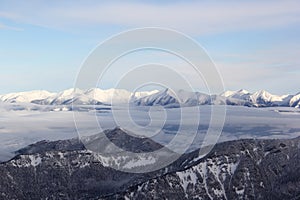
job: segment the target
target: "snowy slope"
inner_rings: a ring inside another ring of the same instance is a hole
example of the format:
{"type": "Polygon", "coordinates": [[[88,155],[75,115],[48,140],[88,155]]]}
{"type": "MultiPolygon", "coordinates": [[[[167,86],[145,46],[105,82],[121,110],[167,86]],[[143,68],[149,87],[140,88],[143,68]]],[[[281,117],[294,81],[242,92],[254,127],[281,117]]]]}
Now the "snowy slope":
{"type": "Polygon", "coordinates": [[[146,91],[133,93],[123,89],[114,89],[102,90],[98,88],[93,88],[84,92],[84,96],[85,95],[91,99],[93,99],[99,102],[101,102],[107,104],[114,104],[127,103],[132,99],[140,98],[146,96],[150,95],[154,93],[158,92],[158,90],[150,91],[146,91]]]}
{"type": "Polygon", "coordinates": [[[235,91],[226,91],[219,96],[221,96],[229,98],[234,98],[248,100],[250,96],[250,92],[246,90],[242,89],[241,90],[235,91]]]}
{"type": "Polygon", "coordinates": [[[250,96],[250,101],[256,106],[289,106],[289,102],[292,97],[291,95],[282,95],[284,96],[273,95],[268,92],[264,90],[259,90],[261,91],[256,92],[251,95],[250,96]]]}
{"type": "Polygon", "coordinates": [[[288,107],[295,107],[299,104],[300,98],[300,94],[294,96],[292,95],[284,95],[280,96],[271,94],[264,90],[259,91],[252,94],[246,90],[231,91],[227,91],[218,95],[209,95],[196,92],[194,93],[181,90],[174,92],[167,90],[159,92],[155,94],[144,97],[136,100],[134,104],[139,105],[149,106],[158,105],[164,106],[169,105],[179,105],[179,103],[184,106],[207,105],[213,104],[214,105],[238,105],[260,107],[281,106],[288,107]]]}
{"type": "Polygon", "coordinates": [[[120,104],[129,102],[131,99],[135,99],[143,97],[158,92],[157,90],[149,91],[145,91],[133,93],[125,90],[119,89],[114,89],[102,90],[98,88],[93,88],[83,91],[83,90],[71,88],[58,93],[46,93],[35,98],[31,98],[31,96],[25,96],[27,93],[30,94],[30,91],[25,94],[20,93],[16,93],[14,96],[10,95],[3,95],[2,101],[12,103],[18,103],[22,102],[39,104],[44,105],[68,105],[72,104],[81,105],[93,105],[110,104],[114,103],[115,104],[120,104]],[[18,96],[17,94],[22,94],[23,101],[16,101],[11,97],[18,96]]]}
{"type": "Polygon", "coordinates": [[[300,93],[297,94],[290,99],[289,106],[292,107],[299,107],[300,105],[300,93]]]}
{"type": "Polygon", "coordinates": [[[137,105],[151,106],[158,105],[164,106],[169,105],[177,106],[181,105],[188,106],[192,106],[210,104],[211,100],[209,95],[197,92],[190,92],[182,90],[174,91],[167,89],[163,90],[165,91],[161,91],[141,98],[136,100],[135,103],[137,105]]]}
{"type": "Polygon", "coordinates": [[[3,95],[0,95],[0,100],[4,102],[13,103],[27,103],[35,100],[39,100],[47,98],[55,95],[55,93],[51,93],[47,91],[43,90],[37,90],[33,91],[23,92],[15,93],[11,93],[3,95]]]}

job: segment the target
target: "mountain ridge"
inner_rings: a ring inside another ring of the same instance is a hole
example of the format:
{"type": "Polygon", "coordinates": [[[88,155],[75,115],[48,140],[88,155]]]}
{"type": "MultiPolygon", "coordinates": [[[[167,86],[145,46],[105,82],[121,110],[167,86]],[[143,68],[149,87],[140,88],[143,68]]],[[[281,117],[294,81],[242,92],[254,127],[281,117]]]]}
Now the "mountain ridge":
{"type": "MultiPolygon", "coordinates": [[[[19,151],[17,156],[6,162],[0,163],[0,197],[6,199],[126,199],[244,199],[295,199],[300,196],[299,186],[300,178],[298,171],[300,164],[300,137],[292,139],[280,139],[264,140],[246,139],[217,143],[210,153],[203,158],[199,157],[199,150],[184,154],[172,164],[160,170],[143,174],[127,173],[110,168],[108,164],[108,158],[78,146],[78,142],[70,140],[49,142],[45,141],[32,145],[22,151],[19,151]]],[[[114,129],[105,131],[111,136],[127,134],[122,129],[114,129]]],[[[129,142],[124,145],[131,145],[129,142]]]]}
{"type": "Polygon", "coordinates": [[[92,88],[85,90],[81,90],[72,88],[58,93],[52,93],[44,90],[40,90],[0,95],[0,101],[8,103],[31,103],[41,105],[111,105],[131,103],[138,106],[160,106],[173,107],[186,106],[209,105],[235,105],[255,107],[291,107],[300,108],[300,93],[293,95],[275,95],[263,90],[252,93],[246,90],[228,91],[223,92],[220,94],[213,94],[211,95],[199,92],[193,92],[182,90],[172,91],[171,89],[136,92],[133,93],[123,89],[112,89],[104,90],[97,88],[92,88]]]}

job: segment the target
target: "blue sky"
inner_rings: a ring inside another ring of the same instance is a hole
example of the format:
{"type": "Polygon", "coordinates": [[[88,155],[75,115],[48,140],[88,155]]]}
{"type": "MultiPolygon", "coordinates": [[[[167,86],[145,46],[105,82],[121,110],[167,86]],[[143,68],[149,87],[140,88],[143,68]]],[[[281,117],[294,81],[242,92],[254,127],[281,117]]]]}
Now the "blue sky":
{"type": "MultiPolygon", "coordinates": [[[[300,92],[299,84],[300,70],[300,5],[299,1],[163,1],[126,1],[75,1],[0,1],[0,93],[4,93],[40,89],[58,91],[72,87],[81,64],[88,55],[98,44],[114,34],[130,29],[151,26],[169,28],[185,33],[194,39],[205,48],[218,67],[224,80],[225,88],[232,90],[243,88],[253,91],[264,89],[276,94],[295,93],[300,92]]],[[[103,84],[103,88],[111,88],[112,84],[108,82],[103,84]]]]}

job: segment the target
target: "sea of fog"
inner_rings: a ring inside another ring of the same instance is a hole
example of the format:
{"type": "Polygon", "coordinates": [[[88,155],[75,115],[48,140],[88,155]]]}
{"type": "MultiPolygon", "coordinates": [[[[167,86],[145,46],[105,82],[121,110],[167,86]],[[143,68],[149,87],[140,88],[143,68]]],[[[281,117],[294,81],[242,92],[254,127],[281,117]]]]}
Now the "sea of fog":
{"type": "MultiPolygon", "coordinates": [[[[177,146],[189,144],[189,149],[195,149],[200,147],[207,133],[209,126],[213,130],[218,130],[222,124],[223,117],[220,113],[212,116],[212,106],[187,107],[183,108],[170,108],[166,109],[162,107],[117,107],[101,106],[93,107],[89,106],[65,107],[41,106],[29,104],[0,104],[0,161],[8,160],[14,156],[14,151],[33,143],[43,140],[59,140],[91,135],[99,133],[106,129],[111,129],[118,126],[136,135],[150,137],[154,140],[162,144],[167,144],[171,141],[175,141],[177,146]],[[211,125],[212,119],[217,128],[211,125]]],[[[246,138],[255,138],[259,139],[276,138],[291,138],[300,136],[300,110],[295,108],[254,108],[235,106],[226,106],[225,122],[219,137],[217,139],[218,142],[246,138]]],[[[215,107],[214,108],[223,110],[223,106],[215,107]]],[[[214,136],[218,136],[218,132],[214,132],[214,136]]]]}

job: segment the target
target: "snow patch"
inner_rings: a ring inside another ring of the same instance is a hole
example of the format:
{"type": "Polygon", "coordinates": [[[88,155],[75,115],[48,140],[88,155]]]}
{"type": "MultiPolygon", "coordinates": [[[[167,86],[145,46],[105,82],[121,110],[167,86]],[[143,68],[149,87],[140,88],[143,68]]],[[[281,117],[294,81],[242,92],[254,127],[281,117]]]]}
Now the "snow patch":
{"type": "Polygon", "coordinates": [[[139,158],[137,159],[131,160],[124,165],[123,167],[129,169],[133,168],[138,167],[154,164],[156,161],[157,160],[153,157],[149,157],[139,156],[139,158]]]}
{"type": "Polygon", "coordinates": [[[39,166],[37,165],[41,164],[42,160],[40,156],[28,155],[30,156],[28,156],[31,161],[31,165],[34,167],[39,166]]]}

